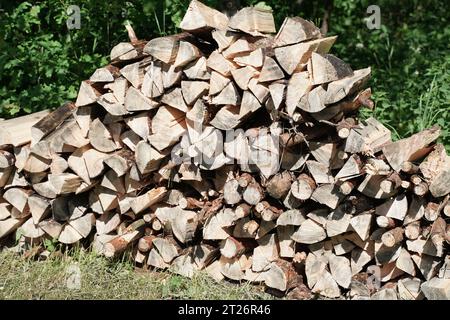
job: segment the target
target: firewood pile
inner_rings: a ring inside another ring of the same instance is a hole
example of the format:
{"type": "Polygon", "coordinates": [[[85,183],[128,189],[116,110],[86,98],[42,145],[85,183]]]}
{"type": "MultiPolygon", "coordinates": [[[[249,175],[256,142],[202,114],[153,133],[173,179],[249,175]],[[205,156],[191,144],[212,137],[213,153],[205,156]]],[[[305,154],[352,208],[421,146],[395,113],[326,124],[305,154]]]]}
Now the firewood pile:
{"type": "Polygon", "coordinates": [[[52,112],[46,111],[0,123],[0,238],[20,238],[27,245],[36,245],[49,238],[65,245],[80,243],[108,257],[115,257],[130,251],[136,263],[144,267],[168,270],[189,277],[202,269],[218,281],[225,279],[260,283],[291,298],[308,299],[318,295],[328,298],[365,299],[450,299],[449,219],[450,159],[443,145],[435,142],[441,131],[437,126],[393,143],[389,129],[372,117],[362,121],[357,116],[359,107],[374,108],[368,83],[371,68],[354,70],[340,58],[328,53],[337,38],[323,36],[314,24],[299,17],[286,18],[277,33],[271,11],[253,7],[241,9],[232,18],[193,0],[180,25],[182,33],[146,41],[138,40],[131,27],[127,26],[130,42],[117,44],[112,50],[110,65],[97,69],[80,87],[76,102],[69,102],[52,112]]]}

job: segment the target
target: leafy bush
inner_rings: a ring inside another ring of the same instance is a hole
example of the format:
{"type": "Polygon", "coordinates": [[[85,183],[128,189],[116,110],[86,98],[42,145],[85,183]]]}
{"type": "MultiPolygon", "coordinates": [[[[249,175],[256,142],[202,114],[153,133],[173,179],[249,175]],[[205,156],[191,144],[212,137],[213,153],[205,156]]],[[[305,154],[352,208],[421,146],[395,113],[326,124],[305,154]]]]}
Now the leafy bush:
{"type": "MultiPolygon", "coordinates": [[[[313,1],[269,0],[263,2],[256,0],[236,0],[239,6],[255,5],[272,7],[278,28],[286,16],[301,16],[321,25],[326,8],[331,8],[328,33],[340,35],[332,52],[350,63],[355,69],[371,66],[373,75],[371,84],[376,106],[374,113],[363,111],[363,116],[374,115],[392,129],[397,139],[437,123],[443,128],[442,140],[450,151],[450,132],[446,125],[450,120],[449,98],[450,86],[448,43],[450,43],[449,11],[439,0],[382,0],[377,2],[381,9],[381,30],[369,30],[365,24],[366,10],[371,3],[367,0],[326,0],[322,3],[313,1]]],[[[76,3],[66,0],[49,0],[28,2],[10,1],[0,6],[0,117],[11,117],[59,106],[63,101],[75,98],[80,81],[89,77],[96,68],[107,63],[110,49],[119,42],[128,40],[123,24],[126,20],[130,21],[139,37],[145,39],[176,32],[188,4],[189,0],[170,0],[102,1],[86,0],[77,2],[81,9],[81,30],[68,30],[66,26],[68,6],[76,3]]],[[[227,2],[216,0],[208,0],[206,4],[219,8],[227,2]]]]}

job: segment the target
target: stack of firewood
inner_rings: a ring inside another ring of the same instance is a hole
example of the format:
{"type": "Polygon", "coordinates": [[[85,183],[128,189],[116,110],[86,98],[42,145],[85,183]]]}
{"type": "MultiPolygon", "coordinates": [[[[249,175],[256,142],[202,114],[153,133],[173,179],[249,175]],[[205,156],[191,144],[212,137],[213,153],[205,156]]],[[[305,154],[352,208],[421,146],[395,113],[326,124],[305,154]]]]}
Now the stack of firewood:
{"type": "Polygon", "coordinates": [[[365,88],[371,69],[352,70],[349,65],[329,52],[337,37],[325,37],[313,23],[298,17],[286,19],[277,33],[271,12],[256,7],[244,8],[230,18],[194,0],[181,23],[182,33],[146,41],[138,40],[131,27],[127,26],[130,42],[117,44],[111,51],[111,64],[96,70],[88,80],[82,82],[76,102],[65,104],[57,110],[0,122],[0,238],[14,235],[29,244],[39,244],[45,239],[54,239],[63,244],[81,243],[111,258],[130,250],[137,264],[170,271],[189,277],[203,269],[218,281],[225,279],[262,283],[293,298],[310,298],[316,293],[328,298],[383,299],[450,298],[449,224],[450,160],[443,145],[435,143],[441,130],[435,127],[393,143],[390,131],[373,117],[362,121],[355,116],[362,105],[373,109],[370,90],[365,88]]]}

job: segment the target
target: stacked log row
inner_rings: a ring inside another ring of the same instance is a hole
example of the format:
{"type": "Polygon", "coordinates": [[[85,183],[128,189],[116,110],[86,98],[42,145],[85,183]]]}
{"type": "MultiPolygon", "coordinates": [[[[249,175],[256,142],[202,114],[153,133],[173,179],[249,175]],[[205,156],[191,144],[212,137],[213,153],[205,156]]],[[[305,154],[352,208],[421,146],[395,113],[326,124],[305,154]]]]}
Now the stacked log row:
{"type": "Polygon", "coordinates": [[[127,26],[130,42],[117,44],[112,50],[110,64],[96,70],[88,80],[82,81],[76,102],[69,102],[54,111],[0,122],[0,239],[15,235],[33,244],[52,238],[65,245],[81,243],[108,257],[116,257],[131,249],[136,264],[167,270],[189,277],[203,269],[218,281],[225,279],[261,283],[292,298],[306,299],[318,294],[328,298],[387,299],[450,298],[449,254],[450,229],[447,223],[450,213],[450,160],[443,145],[436,143],[440,130],[434,127],[393,143],[389,130],[374,118],[359,120],[356,113],[361,106],[373,108],[370,89],[365,89],[371,68],[356,70],[329,52],[337,37],[325,37],[314,24],[299,17],[287,18],[276,33],[272,12],[254,7],[245,8],[230,17],[193,0],[180,26],[183,33],[145,41],[138,40],[131,27],[127,26]]]}

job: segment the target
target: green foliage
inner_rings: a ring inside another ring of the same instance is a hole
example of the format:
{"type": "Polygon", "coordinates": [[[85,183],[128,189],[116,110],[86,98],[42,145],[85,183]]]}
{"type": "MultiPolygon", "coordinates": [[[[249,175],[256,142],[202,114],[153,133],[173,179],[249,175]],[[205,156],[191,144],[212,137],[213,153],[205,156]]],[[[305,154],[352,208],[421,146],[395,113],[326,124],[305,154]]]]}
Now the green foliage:
{"type": "MultiPolygon", "coordinates": [[[[89,77],[95,69],[107,63],[110,49],[116,44],[128,39],[123,24],[128,19],[135,27],[136,33],[144,38],[150,38],[158,34],[155,12],[159,12],[160,8],[144,5],[144,1],[123,2],[119,1],[96,1],[90,0],[78,2],[81,10],[81,29],[69,30],[66,25],[68,17],[66,10],[74,2],[66,0],[48,0],[48,1],[22,2],[3,9],[0,14],[0,116],[9,117],[33,112],[47,108],[55,108],[65,101],[76,97],[80,81],[89,77]]],[[[175,28],[171,27],[166,31],[173,32],[175,28]]],[[[160,1],[152,1],[158,6],[160,1]]]]}
{"type": "MultiPolygon", "coordinates": [[[[450,121],[449,98],[450,85],[449,78],[450,57],[447,50],[450,42],[449,12],[440,0],[379,0],[376,4],[380,6],[382,27],[378,30],[370,30],[366,27],[367,7],[373,3],[368,0],[301,1],[281,0],[238,0],[241,6],[253,5],[272,9],[278,29],[286,16],[301,16],[321,25],[328,2],[332,4],[327,34],[340,36],[332,52],[352,65],[354,69],[371,66],[373,75],[371,83],[376,108],[374,112],[362,111],[363,116],[373,115],[385,123],[394,133],[397,139],[438,123],[443,129],[442,140],[450,151],[450,132],[446,125],[450,121]]],[[[103,1],[85,0],[77,2],[81,9],[81,30],[68,30],[66,26],[67,17],[66,8],[74,2],[68,0],[25,1],[9,1],[0,11],[0,117],[10,117],[59,106],[63,101],[75,98],[80,81],[89,77],[96,68],[107,63],[110,49],[116,44],[128,39],[123,25],[126,20],[130,21],[139,37],[145,39],[175,33],[188,5],[189,0],[167,0],[103,1]]],[[[208,0],[205,4],[222,9],[224,1],[208,0]]]]}
{"type": "Polygon", "coordinates": [[[364,17],[365,9],[372,2],[351,0],[352,1],[335,1],[335,6],[330,23],[331,33],[340,35],[333,50],[338,56],[343,58],[355,68],[372,67],[372,78],[371,85],[376,105],[374,113],[363,111],[363,116],[374,116],[391,129],[397,138],[404,137],[429,127],[438,123],[443,130],[441,140],[450,152],[450,132],[447,124],[450,120],[450,84],[448,44],[450,40],[449,14],[440,1],[431,0],[421,1],[378,1],[381,11],[381,21],[382,25],[380,30],[369,30],[365,25],[364,17]],[[358,17],[357,12],[363,15],[358,17]]]}
{"type": "Polygon", "coordinates": [[[50,252],[55,252],[58,246],[58,243],[57,239],[45,239],[43,242],[44,248],[50,252]]]}

